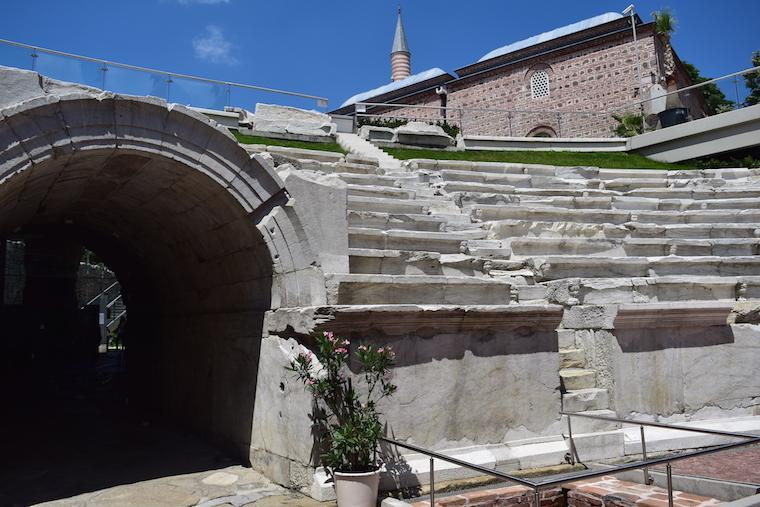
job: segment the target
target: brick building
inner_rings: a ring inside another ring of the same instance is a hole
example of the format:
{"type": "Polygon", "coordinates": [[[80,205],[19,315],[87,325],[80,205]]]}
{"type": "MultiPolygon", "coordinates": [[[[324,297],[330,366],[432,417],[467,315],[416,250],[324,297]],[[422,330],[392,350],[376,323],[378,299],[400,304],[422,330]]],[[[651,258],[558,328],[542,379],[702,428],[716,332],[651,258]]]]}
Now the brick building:
{"type": "MultiPolygon", "coordinates": [[[[636,102],[664,92],[663,41],[654,31],[652,22],[645,23],[636,15],[629,17],[616,13],[606,13],[516,42],[489,52],[475,62],[456,70],[456,76],[437,68],[411,75],[411,57],[399,11],[391,58],[393,82],[353,96],[333,112],[339,114],[355,114],[358,102],[402,104],[406,107],[380,106],[359,106],[359,112],[383,117],[439,121],[444,120],[460,127],[464,135],[577,137],[611,137],[616,123],[611,113],[640,112],[640,107],[636,102]],[[633,41],[632,18],[636,24],[637,43],[633,41]]],[[[690,94],[681,93],[681,100],[695,119],[704,116],[704,103],[699,93],[690,94]]],[[[676,77],[679,88],[692,84],[676,54],[676,77]]],[[[645,111],[649,123],[656,124],[657,102],[648,102],[645,111]]]]}

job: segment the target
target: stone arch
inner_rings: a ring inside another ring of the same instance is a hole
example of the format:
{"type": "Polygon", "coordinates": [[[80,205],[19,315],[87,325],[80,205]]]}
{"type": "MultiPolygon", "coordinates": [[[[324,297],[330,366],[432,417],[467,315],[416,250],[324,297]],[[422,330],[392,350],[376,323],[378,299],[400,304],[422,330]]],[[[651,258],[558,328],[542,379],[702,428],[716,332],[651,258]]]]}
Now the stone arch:
{"type": "Polygon", "coordinates": [[[534,127],[527,133],[527,137],[550,137],[552,138],[557,137],[556,131],[551,127],[547,125],[539,125],[534,127]]]}
{"type": "Polygon", "coordinates": [[[23,103],[14,104],[0,93],[0,223],[0,238],[33,232],[53,239],[72,238],[94,249],[113,266],[130,295],[130,331],[141,337],[130,354],[141,375],[134,388],[142,391],[149,383],[161,408],[248,458],[259,351],[265,312],[274,308],[322,304],[325,300],[324,278],[299,216],[282,181],[267,160],[249,155],[223,127],[190,109],[149,97],[130,97],[45,81],[35,73],[19,72],[16,81],[24,83],[23,103]]]}

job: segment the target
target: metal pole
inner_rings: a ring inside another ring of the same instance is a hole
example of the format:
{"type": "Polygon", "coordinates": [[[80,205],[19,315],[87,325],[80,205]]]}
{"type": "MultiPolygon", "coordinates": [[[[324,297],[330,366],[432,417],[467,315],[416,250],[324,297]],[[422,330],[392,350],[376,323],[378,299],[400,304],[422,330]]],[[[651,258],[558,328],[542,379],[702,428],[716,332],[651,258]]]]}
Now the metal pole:
{"type": "Polygon", "coordinates": [[[535,488],[534,491],[534,507],[540,507],[540,492],[538,488],[535,488]]]}
{"type": "Polygon", "coordinates": [[[458,109],[459,113],[460,132],[460,136],[461,134],[463,138],[464,136],[464,132],[463,113],[463,109],[461,108],[458,109]]]}
{"type": "Polygon", "coordinates": [[[512,115],[512,112],[508,112],[509,131],[510,138],[511,137],[513,136],[512,115]]]}
{"type": "Polygon", "coordinates": [[[106,85],[106,73],[108,70],[107,66],[104,63],[99,70],[102,72],[101,83],[101,89],[105,91],[106,85]]]}
{"type": "Polygon", "coordinates": [[[231,106],[231,84],[229,83],[227,83],[226,88],[226,106],[231,106]]]}
{"type": "Polygon", "coordinates": [[[435,504],[435,497],[434,474],[434,458],[430,457],[429,462],[430,470],[429,468],[430,498],[430,506],[433,507],[435,504]]]}
{"type": "Polygon", "coordinates": [[[669,461],[666,465],[667,479],[668,499],[668,503],[669,507],[673,507],[673,498],[672,475],[672,469],[669,461]]]}
{"type": "Polygon", "coordinates": [[[33,49],[31,55],[32,61],[31,70],[34,71],[36,70],[36,61],[39,55],[37,54],[37,50],[35,49],[33,49]]]}
{"type": "MultiPolygon", "coordinates": [[[[645,438],[645,430],[643,424],[640,427],[640,433],[642,449],[643,460],[646,461],[647,459],[647,454],[645,438]]],[[[644,467],[643,472],[644,470],[644,476],[645,484],[651,485],[653,482],[648,470],[648,467],[644,467]]]]}
{"type": "Polygon", "coordinates": [[[168,103],[170,100],[171,83],[173,82],[172,77],[170,74],[167,78],[167,97],[166,99],[168,103]]]}
{"type": "Polygon", "coordinates": [[[741,106],[740,105],[738,87],[738,76],[734,76],[733,80],[734,80],[735,93],[736,99],[736,107],[738,110],[741,106]]]}
{"type": "Polygon", "coordinates": [[[561,117],[561,113],[557,113],[558,132],[559,137],[561,138],[562,136],[562,128],[561,117]]]}
{"type": "Polygon", "coordinates": [[[631,21],[633,34],[634,44],[634,49],[636,53],[636,67],[635,84],[637,88],[641,88],[640,65],[640,56],[638,43],[637,39],[637,35],[635,19],[635,15],[633,10],[631,10],[631,21]]]}
{"type": "Polygon", "coordinates": [[[568,431],[569,435],[571,464],[574,465],[576,464],[576,451],[572,433],[571,418],[568,414],[567,419],[568,431]]]}

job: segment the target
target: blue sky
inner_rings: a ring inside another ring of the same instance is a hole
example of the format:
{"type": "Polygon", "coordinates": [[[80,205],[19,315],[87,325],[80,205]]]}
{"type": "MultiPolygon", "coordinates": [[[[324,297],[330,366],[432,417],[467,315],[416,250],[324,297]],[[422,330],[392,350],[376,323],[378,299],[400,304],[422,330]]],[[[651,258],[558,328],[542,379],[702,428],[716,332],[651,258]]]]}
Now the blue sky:
{"type": "MultiPolygon", "coordinates": [[[[390,82],[389,55],[395,23],[396,6],[401,4],[412,57],[413,73],[437,66],[449,72],[473,62],[492,49],[526,37],[608,11],[623,11],[629,1],[544,0],[540,1],[454,0],[301,0],[123,0],[2,0],[0,38],[126,63],[175,72],[303,92],[329,97],[331,109],[353,94],[390,82]]],[[[751,51],[760,49],[760,31],[756,28],[760,13],[760,2],[753,0],[686,0],[652,1],[636,1],[636,10],[648,22],[652,12],[666,6],[671,7],[679,23],[672,41],[680,57],[696,65],[704,75],[717,76],[749,67],[751,51]]],[[[161,95],[166,93],[166,83],[160,78],[111,69],[106,75],[107,88],[161,95]]],[[[71,64],[49,57],[37,59],[39,71],[63,78],[81,79],[96,85],[103,79],[95,64],[71,64]]],[[[170,84],[171,100],[184,103],[196,100],[224,102],[225,88],[178,82],[170,84]]],[[[313,107],[315,103],[233,91],[232,102],[252,109],[254,100],[313,107]]],[[[0,48],[0,64],[30,67],[29,50],[0,48]]]]}

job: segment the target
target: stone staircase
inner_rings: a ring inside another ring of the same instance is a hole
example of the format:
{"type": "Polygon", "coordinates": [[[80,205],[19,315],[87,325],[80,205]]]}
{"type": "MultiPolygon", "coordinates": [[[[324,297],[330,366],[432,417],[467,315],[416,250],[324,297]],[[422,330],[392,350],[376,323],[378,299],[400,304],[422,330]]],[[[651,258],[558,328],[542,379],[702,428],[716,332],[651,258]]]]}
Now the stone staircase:
{"type": "MultiPolygon", "coordinates": [[[[586,304],[659,303],[694,301],[728,301],[760,295],[760,171],[747,169],[679,172],[548,167],[501,164],[417,160],[400,169],[378,168],[378,174],[338,174],[348,185],[348,208],[350,273],[330,277],[330,303],[341,305],[395,304],[502,305],[521,303],[555,303],[569,307],[586,304]]],[[[570,329],[560,341],[560,379],[564,411],[612,415],[610,396],[587,359],[585,347],[570,329]]],[[[579,418],[580,431],[598,431],[616,428],[609,424],[579,418]]]]}
{"type": "MultiPolygon", "coordinates": [[[[760,297],[760,170],[736,169],[688,171],[622,170],[453,161],[413,160],[399,165],[376,161],[367,150],[334,163],[300,160],[302,167],[334,174],[347,183],[347,205],[349,273],[327,274],[327,304],[332,305],[434,305],[438,308],[475,307],[504,312],[509,308],[536,305],[562,305],[566,314],[575,307],[587,308],[597,305],[647,305],[648,309],[673,305],[724,306],[738,300],[760,297]]],[[[569,327],[558,329],[559,370],[558,375],[563,411],[615,416],[612,397],[594,350],[593,331],[569,327]]],[[[574,433],[602,432],[620,428],[616,423],[579,418],[573,420],[574,433]]]]}

